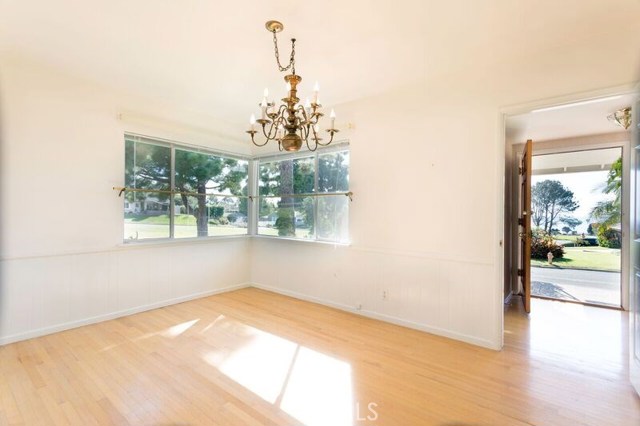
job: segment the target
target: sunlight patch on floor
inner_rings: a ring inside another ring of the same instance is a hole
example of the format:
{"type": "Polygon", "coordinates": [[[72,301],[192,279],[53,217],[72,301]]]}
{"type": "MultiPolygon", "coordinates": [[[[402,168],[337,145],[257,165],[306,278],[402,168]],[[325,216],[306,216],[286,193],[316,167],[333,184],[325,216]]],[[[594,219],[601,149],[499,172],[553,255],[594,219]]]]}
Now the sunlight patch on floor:
{"type": "Polygon", "coordinates": [[[252,328],[252,338],[241,347],[228,354],[218,367],[221,372],[270,403],[275,403],[282,390],[296,350],[297,344],[271,334],[252,328]]]}
{"type": "Polygon", "coordinates": [[[202,334],[206,333],[209,329],[213,327],[218,323],[226,318],[224,315],[220,314],[217,318],[205,327],[200,333],[202,334]]]}
{"type": "Polygon", "coordinates": [[[301,421],[308,426],[319,425],[345,426],[353,424],[353,404],[351,374],[351,366],[347,363],[307,348],[301,347],[296,359],[286,388],[281,403],[281,409],[301,421]]]}
{"type": "Polygon", "coordinates": [[[622,326],[621,311],[592,307],[571,303],[546,301],[542,303],[535,301],[530,316],[529,340],[530,354],[535,357],[536,351],[545,354],[554,354],[568,363],[574,363],[578,360],[582,362],[605,363],[612,369],[617,365],[621,372],[625,359],[621,357],[619,349],[622,345],[622,339],[627,338],[622,326]]]}
{"type": "Polygon", "coordinates": [[[176,337],[180,335],[197,323],[200,319],[194,319],[196,320],[189,321],[170,327],[161,334],[166,337],[176,337]]]}
{"type": "MultiPolygon", "coordinates": [[[[352,373],[350,364],[262,330],[236,322],[232,328],[235,336],[241,340],[238,347],[226,348],[206,354],[204,359],[228,377],[264,400],[278,407],[285,412],[308,426],[319,425],[345,426],[353,424],[353,416],[352,373]]],[[[216,333],[216,328],[227,331],[231,328],[228,320],[211,326],[210,333],[216,333]]]]}

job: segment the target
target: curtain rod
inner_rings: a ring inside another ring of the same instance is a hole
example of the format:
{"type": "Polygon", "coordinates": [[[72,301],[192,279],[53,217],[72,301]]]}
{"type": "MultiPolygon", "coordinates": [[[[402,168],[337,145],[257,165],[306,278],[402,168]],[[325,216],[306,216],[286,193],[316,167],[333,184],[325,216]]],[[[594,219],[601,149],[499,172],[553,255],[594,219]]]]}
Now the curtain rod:
{"type": "Polygon", "coordinates": [[[224,197],[247,198],[252,201],[256,198],[302,198],[311,197],[334,196],[338,195],[347,196],[353,202],[353,191],[343,192],[337,192],[327,193],[329,192],[315,193],[289,194],[275,195],[260,195],[256,196],[244,195],[238,195],[214,193],[205,193],[205,194],[194,192],[167,190],[154,190],[137,188],[119,187],[111,187],[115,191],[119,191],[119,198],[125,192],[137,192],[156,193],[174,195],[184,195],[198,197],[205,196],[224,197]]]}

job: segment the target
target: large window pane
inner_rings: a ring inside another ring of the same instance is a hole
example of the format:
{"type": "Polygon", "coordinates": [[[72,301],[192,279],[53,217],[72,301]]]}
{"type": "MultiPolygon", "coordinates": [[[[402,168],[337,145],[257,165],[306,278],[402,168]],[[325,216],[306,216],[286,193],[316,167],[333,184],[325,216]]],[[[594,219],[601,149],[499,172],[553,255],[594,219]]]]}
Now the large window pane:
{"type": "Polygon", "coordinates": [[[215,236],[242,235],[248,232],[248,198],[212,196],[208,197],[209,215],[209,236],[215,236]]]}
{"type": "Polygon", "coordinates": [[[328,196],[320,197],[317,201],[318,205],[317,224],[317,236],[319,239],[339,242],[344,242],[348,241],[348,216],[349,198],[343,195],[337,195],[333,196],[328,196]]]}
{"type": "Polygon", "coordinates": [[[173,234],[175,238],[189,238],[222,235],[239,235],[247,233],[248,190],[248,161],[229,158],[182,148],[172,149],[161,142],[156,143],[146,138],[127,135],[125,139],[125,187],[137,190],[125,192],[124,208],[125,222],[125,240],[135,240],[149,238],[167,238],[171,236],[171,223],[173,223],[173,234]]]}
{"type": "Polygon", "coordinates": [[[291,194],[314,193],[315,177],[314,157],[306,157],[304,158],[276,161],[260,164],[259,177],[259,194],[264,195],[277,196],[291,194]]]}
{"type": "Polygon", "coordinates": [[[124,206],[124,240],[137,240],[155,238],[168,238],[170,234],[169,201],[168,195],[164,194],[140,192],[128,192],[125,197],[124,206]]]}
{"type": "Polygon", "coordinates": [[[278,236],[282,237],[295,238],[310,239],[314,238],[314,201],[313,197],[272,197],[267,198],[261,198],[259,208],[258,231],[258,235],[278,236]]]}
{"type": "Polygon", "coordinates": [[[274,235],[293,238],[314,238],[313,223],[314,202],[312,198],[293,197],[288,195],[315,193],[315,165],[313,157],[300,158],[269,162],[260,165],[259,176],[259,192],[261,196],[259,207],[258,233],[262,235],[274,235]]]}
{"type": "Polygon", "coordinates": [[[340,151],[324,154],[318,154],[318,192],[345,192],[349,191],[349,151],[340,151]]]}
{"type": "MultiPolygon", "coordinates": [[[[174,217],[174,238],[194,238],[198,236],[198,229],[197,220],[199,213],[199,199],[206,200],[205,194],[201,197],[191,196],[184,194],[176,194],[174,197],[174,208],[175,212],[174,217]]],[[[206,208],[202,208],[206,216],[202,219],[207,225],[206,208]]]]}
{"type": "Polygon", "coordinates": [[[137,141],[127,140],[125,147],[125,182],[127,187],[139,189],[158,190],[170,190],[171,161],[171,149],[166,146],[156,145],[137,141]]]}
{"type": "MultiPolygon", "coordinates": [[[[246,233],[246,227],[229,226],[228,216],[232,213],[236,213],[232,218],[235,222],[240,211],[240,199],[236,197],[211,197],[206,194],[246,195],[248,187],[248,162],[209,154],[179,149],[175,149],[175,190],[184,194],[177,195],[175,201],[179,210],[176,214],[175,231],[175,238],[194,237],[203,237],[217,235],[230,235],[242,233],[246,233]],[[212,215],[215,211],[217,216],[212,215]],[[222,210],[222,215],[218,214],[222,210]]],[[[246,201],[243,208],[246,216],[246,201]]]]}
{"type": "Polygon", "coordinates": [[[345,150],[317,154],[317,163],[315,154],[307,157],[268,161],[260,163],[258,182],[260,198],[258,208],[258,234],[293,238],[316,239],[344,242],[348,241],[348,198],[343,195],[316,197],[294,196],[303,194],[345,192],[349,191],[349,152],[345,150]]]}
{"type": "MultiPolygon", "coordinates": [[[[127,139],[125,143],[125,187],[141,190],[157,190],[166,191],[170,189],[171,150],[169,147],[127,139]]],[[[137,240],[155,238],[166,238],[170,237],[169,214],[169,194],[158,192],[140,192],[130,191],[125,193],[124,200],[124,240],[137,240]]]]}

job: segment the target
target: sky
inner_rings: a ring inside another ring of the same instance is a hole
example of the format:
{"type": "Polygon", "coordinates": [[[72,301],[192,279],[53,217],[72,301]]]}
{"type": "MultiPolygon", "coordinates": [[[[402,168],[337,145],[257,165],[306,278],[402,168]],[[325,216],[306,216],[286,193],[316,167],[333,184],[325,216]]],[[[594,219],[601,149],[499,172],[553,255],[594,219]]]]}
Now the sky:
{"type": "MultiPolygon", "coordinates": [[[[586,233],[589,221],[588,220],[589,214],[592,208],[600,201],[610,200],[614,198],[612,194],[603,194],[602,189],[606,182],[608,170],[601,171],[539,175],[532,176],[532,185],[544,180],[557,180],[574,193],[574,198],[581,206],[570,215],[584,222],[575,229],[579,233],[586,233]]],[[[556,228],[562,229],[563,223],[556,228]]]]}

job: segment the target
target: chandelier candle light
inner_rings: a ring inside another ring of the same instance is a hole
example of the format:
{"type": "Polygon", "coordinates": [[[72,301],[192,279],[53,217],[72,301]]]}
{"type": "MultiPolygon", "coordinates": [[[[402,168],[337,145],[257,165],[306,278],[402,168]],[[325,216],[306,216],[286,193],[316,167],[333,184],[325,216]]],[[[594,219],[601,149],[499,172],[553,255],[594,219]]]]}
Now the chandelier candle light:
{"type": "Polygon", "coordinates": [[[330,128],[325,131],[331,135],[327,142],[321,142],[319,121],[324,115],[321,111],[322,106],[319,99],[319,83],[315,83],[311,102],[307,99],[304,106],[299,103],[300,99],[297,96],[297,87],[303,78],[295,73],[295,38],[291,39],[292,47],[289,64],[285,67],[281,65],[280,61],[276,34],[283,30],[283,24],[277,21],[268,21],[265,28],[273,34],[274,49],[277,64],[281,73],[291,70],[291,74],[285,75],[284,79],[286,83],[287,97],[282,99],[283,104],[276,108],[275,102],[268,102],[268,90],[264,89],[263,98],[259,105],[261,111],[260,119],[256,119],[255,115],[251,114],[249,134],[254,145],[259,146],[265,146],[269,141],[276,140],[280,151],[299,151],[302,146],[303,140],[310,151],[314,151],[320,146],[329,145],[333,140],[335,133],[340,132],[335,127],[335,112],[331,109],[330,120],[330,128]],[[256,129],[257,122],[266,140],[261,143],[256,142],[255,135],[261,131],[256,129]]]}

